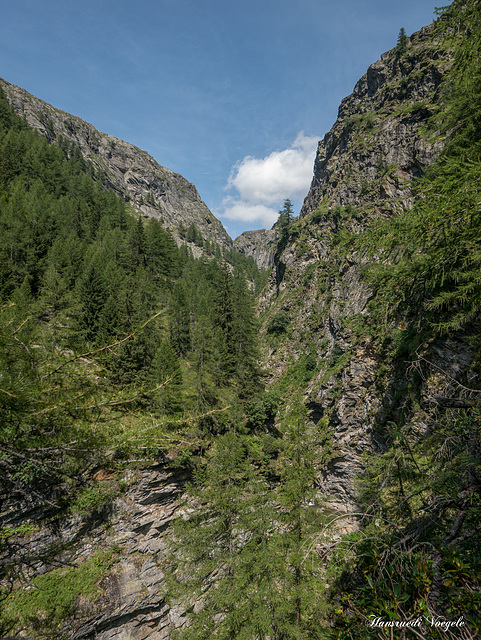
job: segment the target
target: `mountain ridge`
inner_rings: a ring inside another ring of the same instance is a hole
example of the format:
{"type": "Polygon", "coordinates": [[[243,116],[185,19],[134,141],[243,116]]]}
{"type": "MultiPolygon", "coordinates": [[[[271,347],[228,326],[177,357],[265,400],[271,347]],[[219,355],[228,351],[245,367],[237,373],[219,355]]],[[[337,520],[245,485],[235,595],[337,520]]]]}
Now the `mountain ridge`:
{"type": "MultiPolygon", "coordinates": [[[[97,130],[94,126],[75,116],[58,109],[34,96],[23,89],[0,78],[0,85],[16,112],[25,118],[28,124],[37,130],[51,142],[61,137],[79,148],[85,160],[90,161],[109,186],[126,200],[137,214],[143,217],[159,219],[172,232],[178,244],[185,242],[186,230],[193,223],[203,238],[227,248],[232,248],[232,241],[220,221],[216,219],[201,199],[194,185],[180,175],[161,165],[146,152],[125,141],[97,130]]],[[[199,249],[192,245],[194,252],[200,254],[199,249]]]]}

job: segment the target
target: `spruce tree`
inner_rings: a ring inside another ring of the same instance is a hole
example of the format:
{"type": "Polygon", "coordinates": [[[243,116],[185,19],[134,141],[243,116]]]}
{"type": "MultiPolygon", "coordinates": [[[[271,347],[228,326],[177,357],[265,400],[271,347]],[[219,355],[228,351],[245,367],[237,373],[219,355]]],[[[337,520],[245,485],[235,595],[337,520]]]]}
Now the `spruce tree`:
{"type": "Polygon", "coordinates": [[[399,56],[400,55],[404,54],[407,49],[407,47],[409,40],[407,36],[404,28],[402,27],[400,30],[398,37],[396,48],[396,52],[399,56]]]}

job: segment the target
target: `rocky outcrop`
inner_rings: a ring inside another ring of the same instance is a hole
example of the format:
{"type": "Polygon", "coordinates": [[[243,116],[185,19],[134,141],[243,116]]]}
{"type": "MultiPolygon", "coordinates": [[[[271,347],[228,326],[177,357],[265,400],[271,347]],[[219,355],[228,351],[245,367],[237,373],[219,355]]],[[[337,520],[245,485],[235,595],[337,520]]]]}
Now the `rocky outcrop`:
{"type": "Polygon", "coordinates": [[[285,333],[271,343],[263,361],[273,383],[282,378],[303,379],[303,393],[313,421],[318,425],[322,440],[319,450],[318,485],[328,503],[337,510],[348,512],[357,509],[355,479],[362,467],[363,455],[384,448],[378,427],[386,421],[406,383],[405,374],[385,366],[375,351],[373,337],[364,328],[372,293],[361,274],[365,258],[360,251],[346,252],[340,248],[344,232],[361,234],[370,218],[388,216],[413,206],[415,199],[415,181],[438,156],[443,146],[442,140],[426,136],[423,129],[434,112],[445,74],[451,67],[450,51],[438,39],[432,25],[411,36],[404,53],[395,48],[370,67],[350,96],[343,100],[336,123],[319,145],[312,184],[298,219],[292,222],[288,240],[282,253],[276,256],[273,270],[259,303],[266,330],[279,312],[290,321],[285,333]]]}
{"type": "MultiPolygon", "coordinates": [[[[105,566],[99,585],[99,593],[95,599],[79,596],[71,615],[58,630],[58,636],[68,640],[165,640],[171,636],[172,630],[185,624],[184,612],[178,611],[165,601],[166,588],[163,567],[167,546],[166,538],[172,520],[179,515],[179,500],[187,476],[172,471],[163,463],[143,469],[131,470],[121,479],[131,487],[112,502],[90,515],[47,519],[43,525],[37,526],[23,538],[11,538],[5,552],[8,557],[1,558],[2,563],[14,561],[26,581],[25,588],[29,588],[29,578],[60,568],[80,566],[97,555],[97,563],[104,562],[105,566]]],[[[0,524],[19,527],[22,522],[30,522],[28,510],[19,504],[13,505],[1,516],[0,524]]],[[[109,480],[109,471],[100,469],[95,474],[95,479],[105,482],[109,480]]]]}
{"type": "Polygon", "coordinates": [[[23,89],[0,79],[0,85],[16,112],[24,117],[29,124],[52,142],[61,138],[75,145],[100,174],[105,176],[106,183],[126,199],[137,212],[147,218],[153,217],[162,221],[180,243],[187,228],[193,223],[203,237],[224,247],[232,247],[232,241],[219,220],[215,218],[200,197],[194,185],[178,174],[160,165],[146,152],[131,144],[97,130],[91,124],[56,108],[28,93],[23,89]]]}
{"type": "Polygon", "coordinates": [[[275,226],[269,230],[264,229],[244,232],[234,240],[234,247],[241,253],[245,254],[247,257],[252,256],[260,269],[267,269],[272,267],[274,260],[274,256],[280,235],[275,226]]]}
{"type": "Polygon", "coordinates": [[[357,83],[352,94],[342,101],[336,123],[319,144],[314,169],[314,177],[300,214],[302,218],[319,208],[328,209],[340,206],[352,205],[378,215],[384,215],[412,206],[414,196],[413,181],[422,175],[424,169],[436,159],[443,146],[442,140],[425,137],[421,131],[434,111],[443,76],[451,65],[450,51],[435,37],[434,25],[429,25],[410,37],[406,52],[401,53],[394,49],[384,54],[381,59],[370,66],[367,72],[357,83]]]}

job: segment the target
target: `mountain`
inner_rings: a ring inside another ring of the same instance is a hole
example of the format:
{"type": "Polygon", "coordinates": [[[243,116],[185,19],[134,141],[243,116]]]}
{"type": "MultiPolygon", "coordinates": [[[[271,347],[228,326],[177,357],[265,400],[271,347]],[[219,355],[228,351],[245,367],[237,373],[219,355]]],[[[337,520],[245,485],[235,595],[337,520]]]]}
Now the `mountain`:
{"type": "MultiPolygon", "coordinates": [[[[436,111],[443,81],[452,65],[452,52],[439,36],[433,24],[412,35],[402,53],[396,48],[384,54],[357,83],[352,94],[342,101],[336,123],[319,144],[314,167],[314,177],[298,219],[292,223],[288,239],[276,262],[267,287],[261,295],[260,305],[266,329],[279,312],[289,317],[288,340],[281,340],[266,353],[265,365],[275,383],[309,356],[315,361],[308,384],[304,388],[314,420],[329,424],[331,453],[318,477],[324,493],[337,509],[356,510],[354,479],[361,468],[361,456],[377,447],[373,431],[375,424],[389,413],[389,399],[379,391],[377,380],[381,359],[368,335],[360,342],[354,334],[355,323],[369,314],[368,303],[374,294],[361,273],[368,257],[358,250],[338,251],[347,231],[360,236],[374,218],[384,219],[413,207],[416,197],[416,181],[438,157],[443,147],[443,137],[425,134],[429,119],[436,111]]],[[[439,366],[448,366],[445,357],[439,366]]]]}
{"type": "MultiPolygon", "coordinates": [[[[0,331],[2,375],[0,389],[1,476],[0,632],[6,638],[60,638],[69,640],[255,638],[323,640],[387,637],[395,625],[399,636],[445,638],[444,630],[467,640],[480,634],[481,392],[481,233],[479,171],[481,152],[481,17],[478,0],[457,0],[439,11],[437,21],[409,37],[401,29],[397,45],[372,64],[339,108],[338,119],[319,145],[312,184],[298,219],[285,219],[269,231],[246,232],[234,242],[231,272],[217,247],[205,261],[176,246],[156,222],[132,219],[96,178],[92,187],[76,154],[51,154],[16,122],[6,131],[10,115],[0,106],[2,241],[0,331]],[[257,294],[257,321],[247,276],[246,257],[271,270],[267,283],[257,294]]],[[[95,131],[64,114],[56,114],[58,128],[82,128],[80,149],[124,198],[142,193],[127,173],[105,165],[111,138],[88,142],[95,131]]],[[[56,127],[33,116],[44,135],[52,137],[56,127]]],[[[138,182],[144,185],[145,155],[140,151],[138,182]]],[[[203,237],[211,225],[191,220],[203,237]]],[[[181,236],[172,210],[173,231],[181,236]]]]}
{"type": "MultiPolygon", "coordinates": [[[[53,144],[16,112],[0,90],[0,560],[0,637],[91,637],[103,633],[145,637],[145,628],[170,635],[173,607],[166,603],[163,566],[166,546],[163,534],[179,512],[180,498],[192,473],[191,464],[212,438],[246,421],[246,404],[262,391],[257,361],[257,325],[254,314],[253,284],[260,275],[254,261],[205,237],[192,222],[184,231],[186,244],[178,247],[171,234],[154,216],[144,220],[126,199],[121,182],[115,188],[81,153],[100,162],[101,144],[95,141],[96,157],[83,144],[93,129],[61,113],[57,126],[71,125],[81,142],[79,146],[59,135],[53,144]]],[[[198,197],[189,211],[194,192],[182,178],[173,176],[168,191],[176,197],[179,217],[205,210],[198,197]]],[[[121,148],[108,174],[113,177],[119,160],[135,153],[134,147],[117,142],[121,148]]],[[[139,167],[153,162],[140,152],[139,167]]],[[[33,113],[39,106],[32,97],[33,113]]]]}
{"type": "MultiPolygon", "coordinates": [[[[171,231],[178,242],[185,242],[186,230],[193,224],[203,238],[227,248],[232,248],[232,242],[221,223],[214,217],[200,197],[194,185],[178,174],[160,165],[146,152],[129,143],[99,131],[81,119],[58,109],[0,78],[0,86],[17,113],[25,118],[28,124],[37,130],[51,142],[63,138],[80,150],[85,160],[90,161],[99,175],[143,217],[158,219],[171,231]]],[[[199,254],[199,249],[193,249],[199,254]]]]}

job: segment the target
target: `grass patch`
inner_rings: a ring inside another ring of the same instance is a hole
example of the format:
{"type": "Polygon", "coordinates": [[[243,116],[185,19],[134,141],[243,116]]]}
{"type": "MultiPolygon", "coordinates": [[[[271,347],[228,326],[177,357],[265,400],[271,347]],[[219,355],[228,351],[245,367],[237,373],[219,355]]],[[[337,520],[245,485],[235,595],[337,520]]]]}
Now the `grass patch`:
{"type": "Polygon", "coordinates": [[[87,561],[68,568],[59,568],[33,578],[31,583],[15,590],[5,598],[0,616],[1,623],[11,629],[22,629],[32,634],[36,638],[55,638],[62,623],[72,615],[78,617],[81,602],[83,611],[90,610],[101,595],[100,582],[105,577],[117,560],[115,551],[100,551],[87,561]]]}

